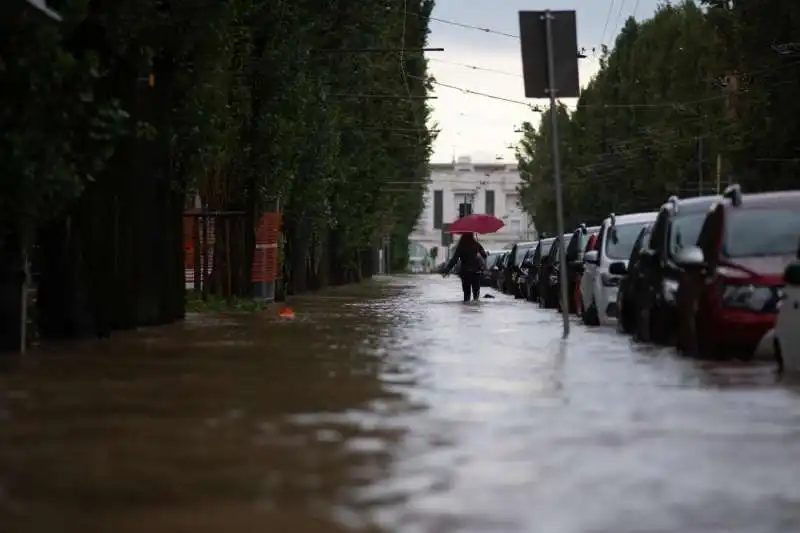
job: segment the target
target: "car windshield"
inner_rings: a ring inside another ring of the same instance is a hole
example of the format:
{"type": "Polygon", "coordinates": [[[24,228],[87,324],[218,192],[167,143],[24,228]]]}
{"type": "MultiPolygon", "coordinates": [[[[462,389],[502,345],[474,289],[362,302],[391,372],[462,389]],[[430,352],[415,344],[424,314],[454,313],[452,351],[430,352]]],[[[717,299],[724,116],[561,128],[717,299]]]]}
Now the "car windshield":
{"type": "Polygon", "coordinates": [[[630,256],[636,241],[642,228],[647,223],[632,223],[615,226],[609,233],[609,237],[606,241],[605,249],[605,253],[608,258],[614,260],[627,260],[630,256]]]}
{"type": "Polygon", "coordinates": [[[725,232],[723,250],[724,255],[730,258],[778,255],[795,255],[798,247],[798,236],[800,236],[800,208],[792,209],[782,207],[778,209],[733,209],[730,216],[725,219],[725,232]]]}
{"type": "Polygon", "coordinates": [[[503,254],[497,253],[491,253],[487,255],[486,263],[489,268],[493,267],[498,260],[501,256],[503,254]]]}
{"type": "Polygon", "coordinates": [[[520,265],[524,257],[527,252],[532,246],[531,247],[530,245],[526,247],[518,246],[516,252],[514,265],[520,265]]]}
{"type": "Polygon", "coordinates": [[[542,258],[546,257],[549,253],[550,249],[552,248],[553,242],[543,242],[541,246],[541,256],[542,258]]]}
{"type": "Polygon", "coordinates": [[[652,233],[652,227],[650,227],[645,230],[641,240],[640,247],[640,249],[644,249],[649,247],[649,244],[652,233]]]}
{"type": "Polygon", "coordinates": [[[706,212],[695,213],[677,217],[673,220],[670,228],[669,243],[670,254],[674,256],[687,247],[696,245],[698,238],[706,216],[706,212]]]}

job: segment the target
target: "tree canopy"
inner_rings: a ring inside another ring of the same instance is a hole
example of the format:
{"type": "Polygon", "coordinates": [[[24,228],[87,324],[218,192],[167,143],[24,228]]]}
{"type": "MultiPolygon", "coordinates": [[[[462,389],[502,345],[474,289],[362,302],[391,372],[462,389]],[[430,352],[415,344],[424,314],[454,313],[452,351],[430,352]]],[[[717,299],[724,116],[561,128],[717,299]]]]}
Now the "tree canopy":
{"type": "MultiPolygon", "coordinates": [[[[766,3],[750,0],[732,2],[710,1],[700,5],[690,1],[662,5],[651,19],[640,22],[628,19],[611,50],[604,50],[600,71],[583,90],[576,106],[558,108],[567,228],[581,222],[598,222],[611,212],[631,212],[656,209],[669,195],[690,196],[717,191],[717,171],[723,188],[732,179],[749,191],[797,187],[797,175],[797,90],[800,86],[799,50],[789,45],[800,26],[800,4],[786,0],[766,3]]],[[[537,226],[549,232],[555,228],[555,201],[553,191],[550,120],[548,109],[537,128],[526,122],[518,154],[523,183],[520,189],[524,209],[536,215],[537,226]]]]}
{"type": "MultiPolygon", "coordinates": [[[[260,214],[280,208],[284,215],[286,275],[294,292],[371,275],[370,254],[378,241],[391,236],[396,264],[404,266],[409,234],[420,212],[434,133],[429,127],[427,66],[423,54],[433,0],[386,1],[232,0],[65,0],[50,3],[64,18],[59,24],[21,2],[3,2],[0,12],[0,124],[0,243],[16,255],[18,240],[53,250],[40,236],[44,229],[58,226],[65,267],[61,271],[76,287],[95,285],[106,275],[109,287],[141,272],[157,272],[130,284],[130,306],[144,298],[142,286],[176,287],[183,293],[180,234],[182,209],[198,193],[208,209],[246,211],[250,242],[260,214]],[[64,228],[76,239],[65,239],[64,228]]],[[[140,308],[161,309],[158,293],[140,308]]]]}

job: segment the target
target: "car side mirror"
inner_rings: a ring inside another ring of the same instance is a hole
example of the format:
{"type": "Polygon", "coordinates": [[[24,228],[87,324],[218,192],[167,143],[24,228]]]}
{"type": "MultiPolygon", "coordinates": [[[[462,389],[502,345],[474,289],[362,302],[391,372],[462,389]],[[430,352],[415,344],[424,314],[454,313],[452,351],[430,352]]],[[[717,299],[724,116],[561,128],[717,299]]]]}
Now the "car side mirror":
{"type": "Polygon", "coordinates": [[[599,251],[593,250],[586,253],[584,257],[584,262],[588,264],[599,265],[599,251]]]}
{"type": "Polygon", "coordinates": [[[623,276],[627,275],[627,268],[624,262],[619,261],[612,263],[609,267],[609,273],[616,276],[623,276]]]}
{"type": "Polygon", "coordinates": [[[680,251],[675,258],[678,265],[685,268],[699,268],[705,266],[705,258],[702,249],[696,246],[690,246],[680,251]]]}
{"type": "Polygon", "coordinates": [[[796,286],[800,286],[800,262],[795,262],[787,266],[784,273],[784,280],[786,284],[796,286]]]}

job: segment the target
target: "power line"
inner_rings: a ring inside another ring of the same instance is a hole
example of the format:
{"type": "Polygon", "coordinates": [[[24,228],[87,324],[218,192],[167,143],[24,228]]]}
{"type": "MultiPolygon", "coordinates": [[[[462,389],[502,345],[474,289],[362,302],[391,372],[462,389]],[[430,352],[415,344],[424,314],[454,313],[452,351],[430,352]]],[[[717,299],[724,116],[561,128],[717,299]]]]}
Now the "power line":
{"type": "Polygon", "coordinates": [[[449,61],[436,58],[432,58],[428,59],[435,62],[447,64],[477,71],[486,72],[520,78],[520,80],[523,76],[519,74],[495,69],[462,63],[449,61]]]}
{"type": "MultiPolygon", "coordinates": [[[[438,86],[460,91],[463,93],[482,97],[514,104],[521,105],[531,108],[531,104],[523,101],[498,96],[478,91],[468,89],[436,81],[437,80],[430,79],[429,81],[438,86]]],[[[414,77],[413,75],[408,77],[414,77]]]]}
{"type": "MultiPolygon", "coordinates": [[[[465,29],[467,29],[514,39],[520,39],[519,35],[506,32],[486,27],[479,26],[452,20],[433,17],[427,17],[423,14],[410,11],[406,11],[407,15],[417,16],[423,18],[427,18],[428,20],[465,29]]],[[[591,50],[595,54],[599,46],[582,47],[580,50],[585,53],[591,50]]]]}
{"type": "MultiPolygon", "coordinates": [[[[485,33],[497,35],[515,39],[519,39],[519,35],[512,34],[489,28],[463,23],[456,21],[433,17],[429,17],[429,20],[444,24],[462,28],[480,31],[485,33]]],[[[421,14],[409,12],[409,14],[413,14],[418,16],[422,16],[421,14]]]]}
{"type": "Polygon", "coordinates": [[[617,35],[622,18],[622,13],[627,0],[621,0],[617,15],[616,24],[615,23],[615,28],[610,38],[613,38],[613,36],[617,35]]]}
{"type": "MultiPolygon", "coordinates": [[[[678,111],[686,110],[685,107],[725,99],[732,94],[752,92],[750,88],[743,87],[735,90],[694,100],[635,104],[574,104],[566,106],[574,109],[581,108],[608,109],[639,109],[639,110],[672,108],[678,111]]],[[[436,85],[460,91],[463,93],[526,106],[535,112],[545,112],[549,108],[526,102],[457,86],[429,79],[430,82],[436,85]]],[[[742,75],[752,77],[756,75],[771,72],[776,72],[800,65],[799,61],[775,68],[771,67],[750,73],[746,73],[742,75]]],[[[408,75],[413,78],[422,79],[418,77],[408,75]]]]}
{"type": "Polygon", "coordinates": [[[611,0],[608,11],[601,38],[601,45],[605,45],[605,38],[608,27],[615,2],[615,0],[611,0]]]}
{"type": "MultiPolygon", "coordinates": [[[[705,98],[691,101],[644,104],[577,104],[568,106],[574,108],[592,108],[615,109],[659,109],[672,108],[679,110],[683,107],[727,98],[728,94],[721,94],[705,98]]],[[[436,81],[437,80],[429,80],[435,85],[459,91],[463,93],[516,104],[528,107],[533,111],[542,113],[550,109],[546,106],[540,106],[522,101],[490,94],[436,81]]],[[[738,92],[746,92],[748,89],[742,89],[738,92]]]]}

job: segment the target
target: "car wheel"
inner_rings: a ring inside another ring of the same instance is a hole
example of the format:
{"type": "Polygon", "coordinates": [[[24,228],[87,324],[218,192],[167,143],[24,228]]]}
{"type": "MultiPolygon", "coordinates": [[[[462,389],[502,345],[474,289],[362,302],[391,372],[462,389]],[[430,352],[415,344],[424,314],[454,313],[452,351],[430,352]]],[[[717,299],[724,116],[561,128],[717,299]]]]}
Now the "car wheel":
{"type": "Polygon", "coordinates": [[[773,341],[774,345],[774,351],[777,367],[778,374],[784,372],[785,365],[779,340],[776,337],[773,341]]]}
{"type": "Polygon", "coordinates": [[[630,303],[626,304],[624,298],[618,297],[617,302],[617,307],[619,311],[619,317],[617,321],[617,329],[619,333],[628,334],[632,333],[631,307],[630,303]]]}
{"type": "Polygon", "coordinates": [[[599,315],[596,304],[594,298],[591,303],[589,308],[585,310],[582,314],[582,320],[585,325],[590,326],[599,326],[599,315]]]}
{"type": "Polygon", "coordinates": [[[633,326],[635,341],[646,343],[651,341],[651,310],[648,302],[643,302],[637,306],[635,323],[633,326]]]}
{"type": "Polygon", "coordinates": [[[692,357],[699,357],[705,355],[697,327],[698,309],[697,301],[693,301],[688,313],[682,313],[681,325],[676,344],[679,350],[685,355],[692,357]]]}

